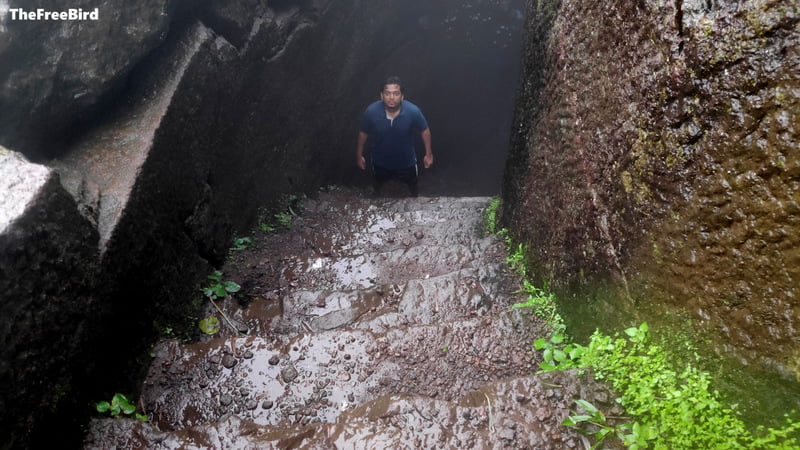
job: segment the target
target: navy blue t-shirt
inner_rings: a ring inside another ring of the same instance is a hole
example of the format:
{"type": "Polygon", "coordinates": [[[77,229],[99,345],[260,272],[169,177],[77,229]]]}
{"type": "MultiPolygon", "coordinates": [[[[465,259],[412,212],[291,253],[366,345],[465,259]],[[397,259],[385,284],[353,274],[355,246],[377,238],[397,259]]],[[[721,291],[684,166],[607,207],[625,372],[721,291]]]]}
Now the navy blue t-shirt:
{"type": "Polygon", "coordinates": [[[410,102],[403,100],[400,113],[392,120],[387,118],[383,102],[377,101],[368,106],[361,118],[360,130],[369,136],[368,144],[371,151],[372,164],[391,170],[402,170],[413,166],[417,161],[414,146],[417,134],[428,128],[428,123],[418,107],[410,102]]]}

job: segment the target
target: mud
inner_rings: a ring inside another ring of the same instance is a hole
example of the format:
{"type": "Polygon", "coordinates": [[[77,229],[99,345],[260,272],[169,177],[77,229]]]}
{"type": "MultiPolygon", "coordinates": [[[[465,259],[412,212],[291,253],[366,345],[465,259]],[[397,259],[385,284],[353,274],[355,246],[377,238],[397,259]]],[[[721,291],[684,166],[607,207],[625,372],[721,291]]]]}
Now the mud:
{"type": "Polygon", "coordinates": [[[518,298],[519,280],[505,269],[505,250],[500,238],[482,235],[482,214],[488,198],[367,199],[338,191],[304,203],[304,213],[294,218],[290,231],[258,234],[251,249],[234,251],[223,269],[224,279],[238,282],[244,289],[220,304],[233,326],[224,325],[217,335],[189,344],[166,340],[158,345],[138,404],[151,418],[150,424],[132,420],[95,419],[86,440],[86,448],[451,448],[580,448],[586,439],[574,430],[559,425],[579,397],[613,409],[613,396],[587,379],[573,374],[534,375],[539,359],[531,344],[535,338],[550,334],[546,326],[526,311],[508,309],[518,298]]]}

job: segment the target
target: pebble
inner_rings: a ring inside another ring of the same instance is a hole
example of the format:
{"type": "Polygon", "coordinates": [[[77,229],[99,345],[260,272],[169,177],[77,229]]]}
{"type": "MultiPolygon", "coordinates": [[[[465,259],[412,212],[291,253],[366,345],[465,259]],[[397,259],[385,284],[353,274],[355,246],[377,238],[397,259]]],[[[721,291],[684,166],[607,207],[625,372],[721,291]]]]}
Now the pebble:
{"type": "Polygon", "coordinates": [[[281,370],[281,376],[284,382],[291,382],[298,377],[298,372],[293,365],[288,365],[281,370]]]}
{"type": "Polygon", "coordinates": [[[270,365],[274,365],[273,366],[278,364],[280,360],[280,357],[277,355],[273,355],[268,361],[270,365]]]}
{"type": "Polygon", "coordinates": [[[222,359],[222,364],[224,367],[229,369],[234,367],[238,362],[236,358],[230,354],[226,354],[222,359]]]}
{"type": "Polygon", "coordinates": [[[273,401],[269,400],[264,400],[261,405],[263,409],[267,409],[267,410],[272,408],[274,404],[273,401]]]}
{"type": "Polygon", "coordinates": [[[228,406],[233,402],[233,398],[230,394],[225,394],[220,397],[220,403],[224,406],[228,406]]]}

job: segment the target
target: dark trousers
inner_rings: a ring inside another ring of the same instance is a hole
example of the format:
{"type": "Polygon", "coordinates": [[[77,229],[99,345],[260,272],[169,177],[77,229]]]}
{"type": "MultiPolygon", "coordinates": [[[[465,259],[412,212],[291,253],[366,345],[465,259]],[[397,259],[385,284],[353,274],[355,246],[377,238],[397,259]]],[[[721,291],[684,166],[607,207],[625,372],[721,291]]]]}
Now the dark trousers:
{"type": "Polygon", "coordinates": [[[379,194],[383,184],[393,178],[396,178],[408,185],[411,195],[415,197],[418,195],[418,189],[417,185],[418,179],[418,172],[417,165],[415,164],[407,169],[395,170],[389,169],[375,165],[373,165],[374,178],[373,183],[374,193],[379,194]]]}

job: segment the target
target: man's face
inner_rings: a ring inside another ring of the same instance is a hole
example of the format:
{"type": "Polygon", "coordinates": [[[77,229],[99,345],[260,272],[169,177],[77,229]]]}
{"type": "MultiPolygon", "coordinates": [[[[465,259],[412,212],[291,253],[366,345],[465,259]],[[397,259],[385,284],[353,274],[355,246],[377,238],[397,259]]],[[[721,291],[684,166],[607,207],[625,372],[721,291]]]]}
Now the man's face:
{"type": "Polygon", "coordinates": [[[400,86],[396,84],[389,84],[384,87],[381,93],[381,98],[387,110],[395,110],[399,108],[403,98],[401,91],[400,86]]]}

